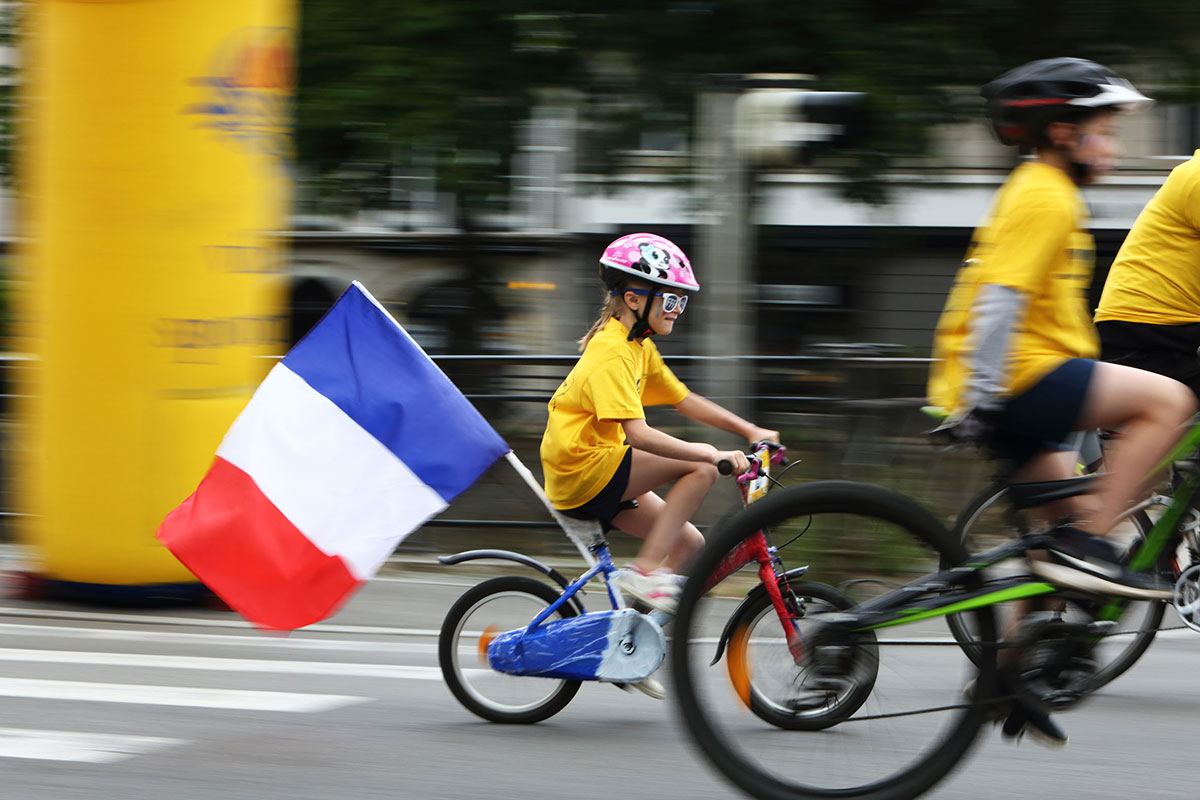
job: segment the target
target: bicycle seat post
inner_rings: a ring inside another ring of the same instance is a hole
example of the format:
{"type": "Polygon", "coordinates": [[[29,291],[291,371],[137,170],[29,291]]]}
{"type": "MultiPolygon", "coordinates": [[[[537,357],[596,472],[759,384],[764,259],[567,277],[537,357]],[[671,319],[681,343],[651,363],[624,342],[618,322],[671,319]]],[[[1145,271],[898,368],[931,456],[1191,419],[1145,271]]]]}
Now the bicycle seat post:
{"type": "Polygon", "coordinates": [[[624,608],[625,604],[620,592],[616,590],[612,577],[617,569],[612,559],[608,541],[605,535],[598,525],[592,533],[587,549],[595,557],[596,567],[600,570],[612,607],[619,609],[624,608]]]}
{"type": "Polygon", "coordinates": [[[593,534],[591,540],[588,544],[588,550],[600,558],[602,553],[608,552],[608,543],[605,535],[598,527],[593,534]]]}

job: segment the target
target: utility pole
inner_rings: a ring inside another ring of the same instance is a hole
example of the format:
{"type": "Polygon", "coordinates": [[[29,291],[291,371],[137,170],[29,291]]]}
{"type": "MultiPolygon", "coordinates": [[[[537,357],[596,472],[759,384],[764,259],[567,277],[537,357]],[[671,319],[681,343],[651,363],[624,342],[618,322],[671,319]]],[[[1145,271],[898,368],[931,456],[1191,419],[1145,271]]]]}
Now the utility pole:
{"type": "Polygon", "coordinates": [[[748,415],[751,371],[740,357],[752,351],[748,285],[752,275],[750,251],[746,170],[737,140],[735,107],[742,90],[740,75],[713,75],[698,97],[695,178],[702,218],[698,239],[696,266],[702,289],[698,301],[701,336],[701,354],[709,359],[701,370],[701,393],[742,416],[748,415]]]}
{"type": "Polygon", "coordinates": [[[814,144],[836,147],[854,140],[864,125],[865,94],[817,91],[812,75],[765,75],[711,75],[698,97],[696,141],[695,184],[701,209],[696,265],[702,288],[697,305],[701,327],[701,355],[708,358],[701,372],[702,393],[744,417],[749,416],[756,374],[744,357],[754,352],[756,323],[752,305],[756,287],[754,205],[754,170],[768,164],[795,165],[805,159],[814,144]]]}

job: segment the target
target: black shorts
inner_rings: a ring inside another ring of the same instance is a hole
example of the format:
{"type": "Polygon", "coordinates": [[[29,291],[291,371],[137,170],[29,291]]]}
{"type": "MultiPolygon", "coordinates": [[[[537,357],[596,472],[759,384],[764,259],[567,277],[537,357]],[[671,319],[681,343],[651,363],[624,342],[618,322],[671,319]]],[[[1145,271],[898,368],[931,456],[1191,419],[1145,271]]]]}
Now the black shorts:
{"type": "Polygon", "coordinates": [[[1102,346],[1101,357],[1104,361],[1142,369],[1172,378],[1186,385],[1200,399],[1200,356],[1196,351],[1200,344],[1200,323],[1180,325],[1159,325],[1118,321],[1103,321],[1095,324],[1102,346]]]}
{"type": "Polygon", "coordinates": [[[1078,429],[1077,421],[1085,399],[1095,363],[1091,360],[1076,358],[1067,361],[1049,373],[1027,390],[1007,401],[997,414],[989,445],[996,457],[1011,462],[1014,468],[1021,466],[1038,453],[1047,450],[1066,450],[1075,449],[1070,436],[1078,429]]]}
{"type": "Polygon", "coordinates": [[[580,506],[570,509],[558,509],[562,514],[578,519],[595,519],[600,522],[605,533],[611,530],[613,518],[626,507],[622,502],[622,498],[628,486],[631,470],[632,448],[627,446],[625,454],[612,478],[597,495],[580,506]]]}

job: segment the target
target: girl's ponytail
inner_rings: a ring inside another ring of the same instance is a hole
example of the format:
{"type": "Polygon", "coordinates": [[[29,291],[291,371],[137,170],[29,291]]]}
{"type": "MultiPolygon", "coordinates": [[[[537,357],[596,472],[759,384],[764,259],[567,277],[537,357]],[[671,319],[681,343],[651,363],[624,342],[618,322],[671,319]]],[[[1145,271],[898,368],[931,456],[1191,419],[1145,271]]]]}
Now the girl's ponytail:
{"type": "Polygon", "coordinates": [[[611,319],[619,315],[624,301],[622,295],[611,295],[606,288],[606,301],[601,310],[599,317],[589,330],[578,342],[579,352],[582,353],[591,339],[606,326],[611,319]]]}

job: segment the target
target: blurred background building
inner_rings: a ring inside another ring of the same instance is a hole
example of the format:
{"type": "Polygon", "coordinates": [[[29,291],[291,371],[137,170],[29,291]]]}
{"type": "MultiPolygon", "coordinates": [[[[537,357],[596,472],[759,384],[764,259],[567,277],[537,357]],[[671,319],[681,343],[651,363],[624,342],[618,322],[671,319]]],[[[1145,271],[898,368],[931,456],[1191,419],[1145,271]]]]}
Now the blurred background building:
{"type": "MultiPolygon", "coordinates": [[[[578,126],[570,108],[542,107],[522,127],[505,211],[485,218],[486,230],[472,235],[475,253],[464,253],[464,234],[456,229],[452,195],[439,191],[437,174],[393,164],[394,172],[364,178],[388,199],[379,206],[336,215],[311,213],[314,188],[301,181],[291,240],[293,335],[303,330],[351,279],[361,279],[380,293],[431,352],[565,353],[600,300],[592,276],[597,253],[616,235],[642,229],[661,232],[694,254],[698,230],[706,224],[704,202],[692,180],[695,156],[686,139],[646,136],[642,148],[616,153],[622,167],[612,176],[575,172],[578,126]],[[485,261],[487,278],[480,286],[467,286],[467,257],[485,261]]],[[[898,344],[909,354],[927,354],[936,317],[972,232],[1014,162],[1014,153],[998,144],[978,120],[942,126],[927,156],[897,164],[882,176],[892,200],[880,206],[845,198],[840,175],[820,165],[776,167],[756,174],[751,220],[756,238],[752,302],[770,317],[757,331],[755,352],[780,355],[804,353],[815,343],[870,342],[898,344]]],[[[1161,105],[1126,122],[1123,143],[1127,151],[1116,174],[1085,191],[1092,213],[1100,279],[1131,223],[1172,167],[1190,157],[1195,138],[1195,106],[1161,105]]],[[[719,276],[721,265],[696,263],[701,279],[719,276]]]]}

